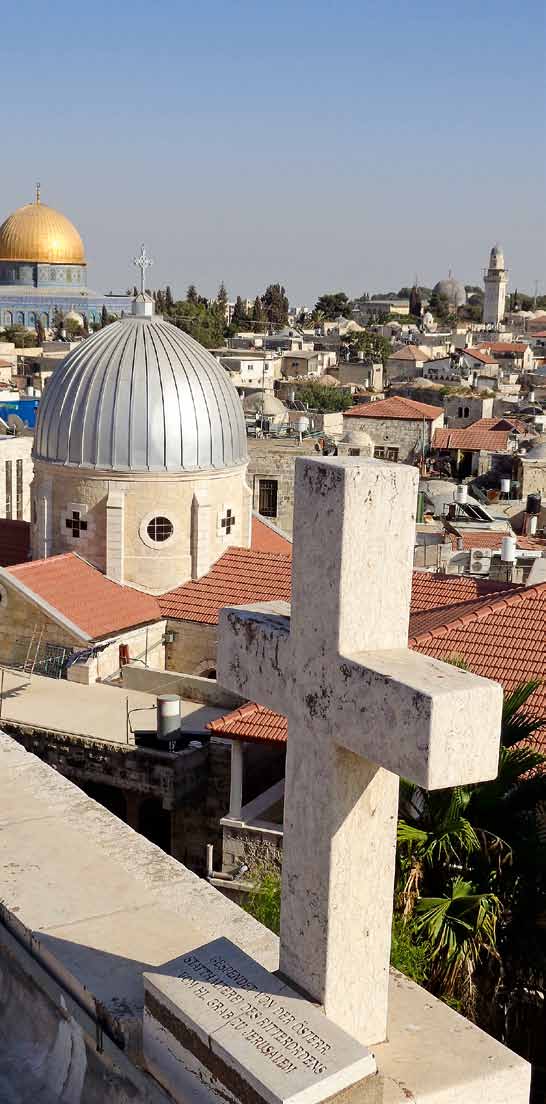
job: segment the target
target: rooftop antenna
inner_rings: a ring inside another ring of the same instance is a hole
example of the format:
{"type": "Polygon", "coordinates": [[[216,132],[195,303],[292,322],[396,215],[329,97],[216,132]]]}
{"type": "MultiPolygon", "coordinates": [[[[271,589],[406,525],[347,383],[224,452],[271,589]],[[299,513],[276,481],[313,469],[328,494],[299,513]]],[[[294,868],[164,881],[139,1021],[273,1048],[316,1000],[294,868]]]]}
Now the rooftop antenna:
{"type": "Polygon", "coordinates": [[[140,269],[140,281],[141,285],[140,290],[141,294],[145,295],[145,282],[147,269],[153,265],[153,261],[146,252],[145,245],[141,244],[141,254],[133,259],[133,264],[140,269]]]}
{"type": "Polygon", "coordinates": [[[36,204],[40,204],[40,195],[41,183],[38,181],[36,184],[36,204]]]}
{"type": "Polygon", "coordinates": [[[539,283],[538,279],[535,279],[534,284],[534,290],[533,309],[536,310],[537,301],[538,293],[539,283]]]}

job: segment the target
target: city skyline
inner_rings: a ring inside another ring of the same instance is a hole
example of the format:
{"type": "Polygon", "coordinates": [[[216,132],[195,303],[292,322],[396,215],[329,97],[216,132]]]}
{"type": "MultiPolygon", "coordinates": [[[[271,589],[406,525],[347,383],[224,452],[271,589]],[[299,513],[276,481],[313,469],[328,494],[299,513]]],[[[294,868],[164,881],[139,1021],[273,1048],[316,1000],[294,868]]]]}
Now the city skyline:
{"type": "Polygon", "coordinates": [[[30,26],[39,9],[35,0],[24,0],[18,9],[4,13],[4,34],[0,52],[7,87],[15,90],[10,107],[11,159],[7,161],[0,191],[0,220],[34,196],[34,181],[41,179],[43,200],[72,218],[86,244],[90,286],[98,291],[123,291],[135,282],[131,260],[142,240],[155,261],[152,286],[170,285],[180,297],[191,281],[209,298],[223,279],[230,295],[253,296],[271,282],[283,282],[291,302],[311,305],[322,292],[341,289],[351,296],[398,289],[415,279],[429,287],[452,271],[465,284],[480,284],[492,244],[501,241],[510,275],[510,289],[545,294],[544,158],[533,151],[543,149],[543,101],[536,76],[541,65],[543,12],[535,0],[516,10],[504,0],[475,7],[464,0],[454,12],[440,11],[427,0],[411,10],[396,2],[387,13],[374,5],[349,2],[335,9],[325,1],[293,8],[282,0],[270,14],[245,2],[209,5],[206,12],[167,1],[153,21],[141,0],[131,6],[131,15],[97,2],[92,29],[62,0],[52,9],[55,17],[33,42],[32,63],[23,83],[17,77],[29,44],[16,33],[22,19],[30,26]]]}

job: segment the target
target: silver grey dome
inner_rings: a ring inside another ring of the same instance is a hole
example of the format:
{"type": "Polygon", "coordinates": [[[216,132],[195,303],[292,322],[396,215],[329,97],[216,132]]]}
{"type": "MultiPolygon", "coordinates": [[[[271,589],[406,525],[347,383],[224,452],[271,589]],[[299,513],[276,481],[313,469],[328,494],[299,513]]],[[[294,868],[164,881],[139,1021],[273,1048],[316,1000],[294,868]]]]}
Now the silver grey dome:
{"type": "Polygon", "coordinates": [[[110,324],[75,348],[52,374],[40,404],[34,444],[35,459],[92,469],[119,471],[182,471],[231,467],[247,461],[245,422],[240,399],[225,370],[204,347],[178,328],[153,315],[149,317],[128,317],[110,324]]]}
{"type": "Polygon", "coordinates": [[[451,275],[448,278],[440,281],[436,284],[433,290],[438,294],[446,297],[450,305],[457,308],[464,305],[467,299],[465,288],[463,284],[455,279],[451,275]]]}

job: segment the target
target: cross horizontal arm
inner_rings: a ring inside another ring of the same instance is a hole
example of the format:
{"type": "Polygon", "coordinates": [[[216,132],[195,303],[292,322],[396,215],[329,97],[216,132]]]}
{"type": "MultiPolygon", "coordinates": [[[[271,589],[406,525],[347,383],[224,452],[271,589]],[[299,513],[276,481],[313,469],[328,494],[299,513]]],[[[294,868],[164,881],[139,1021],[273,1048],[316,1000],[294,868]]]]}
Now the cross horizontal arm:
{"type": "Polygon", "coordinates": [[[290,604],[283,602],[270,603],[257,603],[251,606],[225,608],[220,611],[217,674],[218,682],[227,689],[281,712],[286,712],[288,701],[286,690],[290,664],[290,604]]]}
{"type": "Polygon", "coordinates": [[[429,790],[468,784],[496,777],[498,769],[499,741],[503,695],[501,685],[435,659],[404,649],[363,652],[349,657],[340,657],[335,676],[337,684],[331,699],[329,721],[338,744],[429,790]]]}

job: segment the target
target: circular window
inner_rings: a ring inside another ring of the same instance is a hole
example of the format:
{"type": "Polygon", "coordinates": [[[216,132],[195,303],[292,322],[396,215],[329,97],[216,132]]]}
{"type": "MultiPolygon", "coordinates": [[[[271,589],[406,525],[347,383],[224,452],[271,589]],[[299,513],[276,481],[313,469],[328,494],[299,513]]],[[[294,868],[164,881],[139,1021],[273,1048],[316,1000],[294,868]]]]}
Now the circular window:
{"type": "Polygon", "coordinates": [[[149,538],[154,542],[162,542],[168,540],[172,535],[174,531],[174,527],[171,521],[167,518],[163,516],[158,516],[153,518],[147,523],[146,531],[149,538]]]}

